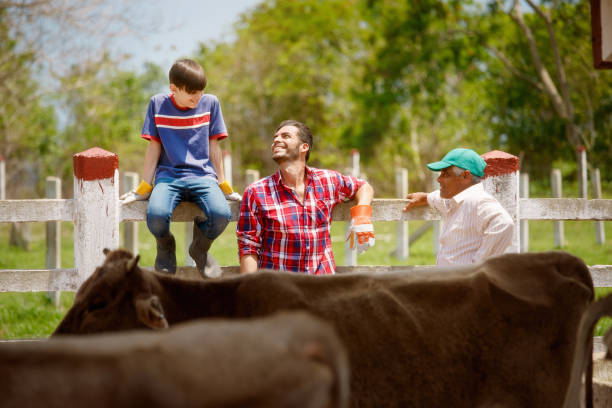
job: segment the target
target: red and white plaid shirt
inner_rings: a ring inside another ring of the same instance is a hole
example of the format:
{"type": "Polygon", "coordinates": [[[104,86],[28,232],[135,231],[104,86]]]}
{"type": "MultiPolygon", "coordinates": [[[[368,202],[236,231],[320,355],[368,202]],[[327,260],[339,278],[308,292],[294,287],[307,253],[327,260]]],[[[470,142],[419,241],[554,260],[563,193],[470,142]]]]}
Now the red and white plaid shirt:
{"type": "Polygon", "coordinates": [[[306,179],[303,204],[299,201],[295,191],[282,183],[280,170],[274,174],[249,185],[243,196],[237,230],[239,257],[251,254],[258,256],[258,268],[298,272],[309,274],[331,274],[335,272],[335,268],[330,235],[330,222],[332,211],[336,204],[352,199],[365,182],[352,176],[345,176],[335,171],[305,167],[306,179]]]}

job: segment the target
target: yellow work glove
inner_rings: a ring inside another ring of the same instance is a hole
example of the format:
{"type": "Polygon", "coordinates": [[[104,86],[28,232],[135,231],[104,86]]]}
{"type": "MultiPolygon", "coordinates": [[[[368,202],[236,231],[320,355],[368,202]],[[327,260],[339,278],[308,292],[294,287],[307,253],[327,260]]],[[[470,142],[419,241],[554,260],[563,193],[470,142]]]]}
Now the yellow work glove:
{"type": "Polygon", "coordinates": [[[375,239],[373,226],[370,219],[372,212],[372,207],[369,205],[359,205],[351,207],[350,211],[351,213],[351,217],[350,230],[346,240],[350,240],[349,244],[351,249],[356,249],[360,254],[375,245],[375,239]]]}
{"type": "Polygon", "coordinates": [[[237,193],[233,191],[232,187],[230,185],[227,181],[222,182],[224,183],[219,184],[220,189],[221,189],[225,196],[227,200],[234,201],[241,201],[242,197],[237,193]]]}
{"type": "Polygon", "coordinates": [[[120,203],[125,204],[135,201],[139,201],[148,199],[150,195],[153,188],[150,184],[143,180],[137,188],[130,191],[124,194],[120,198],[120,203]]]}

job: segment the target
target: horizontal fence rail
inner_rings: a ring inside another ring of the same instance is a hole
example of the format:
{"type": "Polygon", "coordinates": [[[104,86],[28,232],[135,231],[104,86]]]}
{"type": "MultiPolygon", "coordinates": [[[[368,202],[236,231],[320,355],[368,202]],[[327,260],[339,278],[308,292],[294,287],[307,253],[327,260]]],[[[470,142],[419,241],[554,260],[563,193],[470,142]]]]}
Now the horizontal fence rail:
{"type": "MultiPolygon", "coordinates": [[[[598,220],[607,221],[612,220],[612,199],[542,198],[529,198],[519,200],[519,219],[536,220],[598,220]]],[[[0,200],[0,222],[31,222],[64,221],[70,222],[74,220],[74,204],[72,199],[38,199],[36,200],[0,200]]],[[[408,212],[402,212],[408,201],[403,199],[374,199],[372,221],[395,221],[440,220],[440,215],[429,207],[414,208],[408,212]]],[[[145,221],[147,201],[138,201],[121,206],[120,217],[122,221],[145,221]]],[[[191,221],[196,216],[203,216],[201,210],[193,203],[183,202],[176,209],[172,217],[173,221],[191,221]]],[[[343,203],[336,206],[332,215],[332,221],[350,221],[350,208],[354,203],[343,203]]],[[[233,221],[237,221],[239,213],[240,204],[236,202],[229,202],[233,221]]]]}

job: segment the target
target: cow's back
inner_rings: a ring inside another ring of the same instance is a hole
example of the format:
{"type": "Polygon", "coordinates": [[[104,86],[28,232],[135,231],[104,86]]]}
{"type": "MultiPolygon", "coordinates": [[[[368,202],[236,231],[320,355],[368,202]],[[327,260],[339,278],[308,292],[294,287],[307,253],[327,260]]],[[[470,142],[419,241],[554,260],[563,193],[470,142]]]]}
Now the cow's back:
{"type": "Polygon", "coordinates": [[[314,278],[302,276],[261,273],[243,281],[237,292],[238,314],[250,315],[265,314],[277,308],[307,309],[333,323],[349,351],[352,377],[353,406],[443,406],[470,407],[500,403],[512,406],[552,407],[561,405],[569,377],[577,327],[582,312],[593,296],[593,285],[587,268],[580,260],[568,254],[555,252],[529,255],[503,255],[476,266],[432,270],[424,274],[352,275],[314,278]]]}

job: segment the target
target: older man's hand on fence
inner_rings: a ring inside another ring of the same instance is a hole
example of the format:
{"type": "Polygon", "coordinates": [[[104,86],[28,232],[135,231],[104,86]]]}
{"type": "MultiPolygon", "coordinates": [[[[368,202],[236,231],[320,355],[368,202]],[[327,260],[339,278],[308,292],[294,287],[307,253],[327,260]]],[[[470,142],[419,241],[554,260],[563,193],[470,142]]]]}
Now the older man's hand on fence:
{"type": "Polygon", "coordinates": [[[137,188],[130,191],[124,194],[120,197],[120,201],[123,205],[134,201],[138,201],[147,200],[149,197],[153,188],[150,184],[143,180],[137,188]]]}
{"type": "Polygon", "coordinates": [[[239,194],[233,191],[232,187],[230,185],[227,181],[222,182],[224,183],[219,184],[219,186],[223,192],[227,200],[234,201],[241,201],[243,197],[239,194]]]}
{"type": "Polygon", "coordinates": [[[414,207],[427,205],[427,197],[428,193],[421,192],[417,192],[415,193],[411,193],[406,196],[407,201],[408,199],[408,203],[406,206],[403,211],[406,212],[413,208],[414,207]]]}
{"type": "Polygon", "coordinates": [[[358,253],[364,252],[375,244],[374,228],[370,218],[372,213],[372,207],[369,205],[359,205],[357,206],[351,207],[351,219],[350,230],[346,240],[349,241],[349,245],[351,249],[357,249],[358,253]]]}

